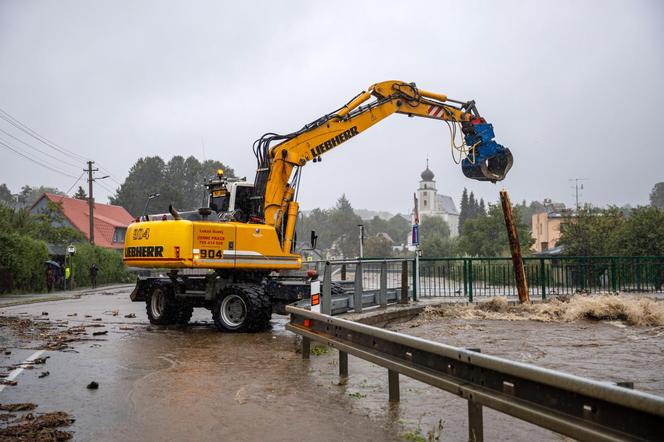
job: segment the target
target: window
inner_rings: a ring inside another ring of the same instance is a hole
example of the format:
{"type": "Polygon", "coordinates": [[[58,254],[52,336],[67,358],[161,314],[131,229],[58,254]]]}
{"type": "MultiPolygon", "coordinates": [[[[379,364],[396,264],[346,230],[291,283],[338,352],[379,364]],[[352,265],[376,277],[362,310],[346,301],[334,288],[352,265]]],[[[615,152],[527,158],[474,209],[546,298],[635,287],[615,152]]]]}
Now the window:
{"type": "Polygon", "coordinates": [[[117,227],[114,229],[113,242],[114,243],[124,243],[127,228],[125,227],[117,227]]]}
{"type": "Polygon", "coordinates": [[[427,205],[427,200],[425,200],[427,199],[423,200],[423,204],[425,208],[427,205]]]}

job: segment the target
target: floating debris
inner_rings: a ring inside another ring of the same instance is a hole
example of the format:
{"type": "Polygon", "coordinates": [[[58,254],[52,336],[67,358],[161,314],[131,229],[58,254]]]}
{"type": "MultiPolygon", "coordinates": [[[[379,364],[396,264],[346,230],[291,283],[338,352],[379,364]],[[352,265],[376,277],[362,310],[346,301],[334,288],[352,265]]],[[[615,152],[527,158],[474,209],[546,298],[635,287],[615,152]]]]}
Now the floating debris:
{"type": "Polygon", "coordinates": [[[93,332],[92,335],[95,336],[105,335],[109,332],[106,330],[102,331],[93,332]]]}
{"type": "Polygon", "coordinates": [[[126,318],[136,318],[136,315],[133,313],[131,313],[123,316],[126,318]]]}
{"type": "Polygon", "coordinates": [[[544,322],[573,322],[578,320],[613,321],[622,321],[629,325],[636,326],[664,326],[664,302],[654,300],[650,298],[633,295],[605,295],[593,296],[575,295],[551,299],[550,301],[532,304],[510,304],[506,297],[497,297],[485,302],[474,305],[451,305],[432,307],[427,307],[420,316],[418,321],[427,321],[443,317],[466,319],[481,319],[514,321],[529,320],[544,322]]]}
{"type": "Polygon", "coordinates": [[[42,312],[41,315],[43,316],[47,316],[50,314],[47,312],[42,312]]]}
{"type": "Polygon", "coordinates": [[[89,383],[86,388],[89,389],[95,389],[95,390],[99,388],[99,384],[95,381],[93,381],[89,383]]]}
{"type": "Polygon", "coordinates": [[[71,317],[76,317],[77,315],[77,313],[71,313],[73,314],[69,314],[66,316],[71,317]]]}
{"type": "Polygon", "coordinates": [[[45,371],[39,374],[38,378],[42,378],[46,377],[50,375],[50,372],[49,371],[45,371]]]}
{"type": "Polygon", "coordinates": [[[72,439],[73,433],[57,429],[71,425],[74,421],[66,412],[52,412],[36,416],[36,417],[31,414],[26,415],[17,425],[10,425],[0,429],[0,440],[23,441],[63,441],[72,439]]]}
{"type": "Polygon", "coordinates": [[[17,403],[13,404],[0,404],[0,410],[5,411],[13,412],[20,411],[31,411],[37,408],[37,404],[31,403],[17,403]]]}
{"type": "Polygon", "coordinates": [[[13,380],[3,379],[0,380],[0,385],[15,386],[17,385],[17,381],[13,380]]]}

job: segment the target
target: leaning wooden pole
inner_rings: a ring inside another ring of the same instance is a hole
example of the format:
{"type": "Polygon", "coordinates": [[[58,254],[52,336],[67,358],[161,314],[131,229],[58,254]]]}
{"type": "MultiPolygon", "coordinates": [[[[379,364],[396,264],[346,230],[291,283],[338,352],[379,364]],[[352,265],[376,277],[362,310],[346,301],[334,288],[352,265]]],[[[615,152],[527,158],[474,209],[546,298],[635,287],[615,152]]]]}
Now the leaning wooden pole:
{"type": "Polygon", "coordinates": [[[512,207],[507,190],[500,190],[500,196],[507,232],[512,258],[519,299],[520,303],[530,302],[527,283],[518,234],[513,216],[512,207]]]}

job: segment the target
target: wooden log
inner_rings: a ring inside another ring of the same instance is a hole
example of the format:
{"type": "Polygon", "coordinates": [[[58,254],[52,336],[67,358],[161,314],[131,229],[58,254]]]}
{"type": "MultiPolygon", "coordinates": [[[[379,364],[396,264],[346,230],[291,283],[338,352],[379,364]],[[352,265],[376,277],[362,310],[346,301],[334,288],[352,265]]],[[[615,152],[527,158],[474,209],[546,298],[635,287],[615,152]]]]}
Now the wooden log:
{"type": "Polygon", "coordinates": [[[507,190],[500,190],[500,198],[502,206],[512,258],[518,294],[520,303],[530,302],[524,264],[522,257],[518,234],[513,216],[512,207],[507,190]]]}

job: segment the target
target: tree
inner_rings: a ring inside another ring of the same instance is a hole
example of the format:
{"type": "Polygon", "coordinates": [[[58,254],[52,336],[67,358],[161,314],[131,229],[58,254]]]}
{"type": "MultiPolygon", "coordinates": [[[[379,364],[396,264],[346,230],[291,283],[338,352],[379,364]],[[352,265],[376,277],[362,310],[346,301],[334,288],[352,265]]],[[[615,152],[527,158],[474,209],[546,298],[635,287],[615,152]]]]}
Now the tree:
{"type": "Polygon", "coordinates": [[[614,247],[611,254],[635,256],[660,256],[664,255],[664,211],[652,206],[633,208],[625,222],[616,226],[614,247]]]}
{"type": "Polygon", "coordinates": [[[343,256],[347,258],[351,257],[355,257],[359,255],[359,229],[358,225],[363,223],[362,219],[354,213],[352,206],[344,194],[338,200],[336,206],[330,211],[330,226],[336,237],[337,245],[343,256]]]}
{"type": "MultiPolygon", "coordinates": [[[[509,246],[502,208],[499,204],[489,204],[488,213],[466,221],[466,224],[463,232],[458,239],[458,252],[463,255],[472,256],[501,256],[509,254],[509,246]]],[[[522,252],[526,255],[533,241],[529,233],[529,226],[518,221],[520,218],[519,207],[513,207],[514,217],[518,225],[516,225],[522,252]]]]}
{"type": "Polygon", "coordinates": [[[450,237],[450,228],[446,221],[439,217],[428,216],[423,218],[419,228],[420,242],[420,247],[424,256],[429,257],[438,257],[449,256],[453,254],[454,244],[450,237]]]}
{"type": "Polygon", "coordinates": [[[0,187],[0,204],[3,204],[9,207],[13,207],[15,205],[15,201],[13,196],[10,190],[7,186],[6,184],[1,184],[0,187]]]}
{"type": "Polygon", "coordinates": [[[650,194],[650,205],[660,209],[664,209],[664,182],[660,182],[655,184],[650,194]]]}
{"type": "Polygon", "coordinates": [[[372,235],[365,239],[364,246],[364,257],[388,257],[392,256],[392,243],[381,235],[372,235]]]}
{"type": "Polygon", "coordinates": [[[468,193],[466,187],[463,190],[461,201],[459,219],[459,224],[458,228],[460,234],[461,233],[466,220],[469,216],[469,202],[468,193]]]}
{"type": "Polygon", "coordinates": [[[218,161],[210,160],[200,163],[195,157],[191,156],[185,159],[181,156],[174,156],[167,164],[159,156],[140,158],[131,168],[127,177],[114,196],[110,198],[112,204],[124,206],[134,217],[142,215],[149,194],[160,193],[159,197],[151,201],[148,212],[153,213],[165,213],[171,204],[179,210],[194,210],[206,205],[207,201],[205,193],[204,180],[214,175],[218,169],[223,169],[226,177],[235,177],[233,169],[218,161]]]}
{"type": "Polygon", "coordinates": [[[617,251],[618,238],[619,232],[625,222],[625,218],[619,208],[611,207],[605,210],[597,210],[587,207],[579,210],[577,216],[570,222],[561,225],[561,236],[556,245],[563,247],[565,255],[576,256],[603,256],[610,255],[617,251]]]}
{"type": "Polygon", "coordinates": [[[88,198],[86,193],[82,186],[78,186],[78,190],[77,191],[73,196],[73,198],[81,200],[87,200],[88,198]]]}

